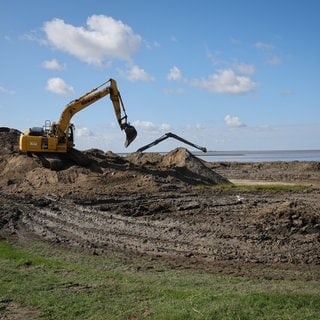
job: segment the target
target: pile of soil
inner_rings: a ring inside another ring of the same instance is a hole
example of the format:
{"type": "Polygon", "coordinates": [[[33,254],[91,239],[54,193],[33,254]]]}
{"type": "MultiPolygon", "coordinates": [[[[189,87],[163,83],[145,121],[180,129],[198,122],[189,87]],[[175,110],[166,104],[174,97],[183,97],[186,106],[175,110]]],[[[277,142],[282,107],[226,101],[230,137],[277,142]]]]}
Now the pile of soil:
{"type": "Polygon", "coordinates": [[[77,196],[85,196],[89,194],[108,192],[114,188],[124,189],[128,192],[134,192],[138,190],[153,191],[183,188],[188,185],[197,185],[201,184],[209,185],[230,183],[227,179],[215,172],[194,156],[187,149],[179,148],[163,156],[159,154],[147,153],[133,153],[126,157],[122,157],[116,154],[95,149],[87,150],[83,152],[89,163],[84,167],[78,166],[66,161],[62,169],[57,171],[49,170],[43,166],[42,157],[19,154],[17,149],[19,136],[19,131],[12,129],[3,130],[0,133],[0,147],[3,151],[1,155],[0,168],[0,182],[1,190],[11,193],[27,193],[38,194],[55,193],[60,195],[67,194],[77,194],[77,196]]]}
{"type": "Polygon", "coordinates": [[[0,145],[1,151],[0,155],[2,156],[7,154],[14,153],[18,152],[19,148],[19,141],[20,131],[18,130],[6,127],[0,127],[0,145]]]}
{"type": "Polygon", "coordinates": [[[160,259],[177,268],[193,268],[228,274],[275,278],[308,278],[320,277],[319,272],[304,272],[320,269],[320,190],[317,180],[320,176],[320,164],[313,162],[248,163],[206,162],[199,159],[186,149],[178,148],[165,155],[157,153],[132,153],[125,157],[95,149],[87,150],[82,153],[90,160],[85,168],[68,162],[61,170],[54,171],[44,167],[38,157],[19,154],[18,147],[19,131],[2,127],[0,131],[0,236],[35,237],[61,244],[90,248],[97,254],[107,250],[121,250],[127,258],[152,261],[160,259]],[[238,180],[308,184],[308,188],[282,190],[245,188],[241,189],[215,187],[238,180]],[[279,274],[279,269],[288,271],[279,274]]]}

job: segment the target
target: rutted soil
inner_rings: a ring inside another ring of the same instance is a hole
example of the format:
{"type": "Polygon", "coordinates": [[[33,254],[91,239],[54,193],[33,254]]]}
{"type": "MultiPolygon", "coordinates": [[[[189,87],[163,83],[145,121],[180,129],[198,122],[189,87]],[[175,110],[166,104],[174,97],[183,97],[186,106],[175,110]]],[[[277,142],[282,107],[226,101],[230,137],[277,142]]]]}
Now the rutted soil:
{"type": "Polygon", "coordinates": [[[320,269],[320,190],[318,183],[320,176],[320,164],[315,162],[239,163],[209,163],[202,161],[183,148],[178,148],[165,155],[154,153],[133,153],[125,157],[99,150],[88,150],[84,153],[91,159],[87,168],[69,164],[59,171],[52,171],[42,166],[38,158],[19,154],[17,150],[18,130],[0,130],[0,200],[0,236],[38,237],[44,240],[91,250],[97,254],[109,250],[124,251],[126,258],[141,262],[142,267],[148,261],[161,261],[177,268],[191,268],[228,274],[275,278],[310,278],[319,277],[319,272],[312,272],[309,277],[307,271],[315,271],[320,269]],[[226,184],[235,179],[241,179],[277,182],[307,183],[309,188],[293,190],[240,189],[212,187],[213,185],[226,184]]]}

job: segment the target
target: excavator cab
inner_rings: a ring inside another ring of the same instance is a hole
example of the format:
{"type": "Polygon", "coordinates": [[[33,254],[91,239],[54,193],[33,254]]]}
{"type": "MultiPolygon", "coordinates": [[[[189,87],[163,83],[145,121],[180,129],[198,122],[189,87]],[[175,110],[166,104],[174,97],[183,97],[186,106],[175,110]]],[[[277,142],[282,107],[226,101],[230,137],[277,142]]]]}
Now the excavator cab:
{"type": "Polygon", "coordinates": [[[128,147],[131,143],[136,138],[137,134],[137,132],[135,128],[131,125],[127,123],[126,123],[122,125],[122,129],[123,129],[126,135],[125,146],[126,147],[128,147]]]}

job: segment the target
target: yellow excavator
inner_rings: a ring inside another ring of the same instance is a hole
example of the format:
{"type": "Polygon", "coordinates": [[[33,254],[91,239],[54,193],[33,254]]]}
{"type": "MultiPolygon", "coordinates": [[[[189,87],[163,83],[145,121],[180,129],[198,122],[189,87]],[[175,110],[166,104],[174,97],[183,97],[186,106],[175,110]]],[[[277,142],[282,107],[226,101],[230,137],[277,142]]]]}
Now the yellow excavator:
{"type": "Polygon", "coordinates": [[[71,155],[75,158],[79,160],[79,156],[77,157],[74,156],[75,151],[74,146],[74,125],[70,122],[72,117],[77,113],[109,94],[112,102],[117,120],[121,130],[124,130],[126,135],[125,146],[126,147],[136,138],[137,132],[135,128],[127,122],[127,116],[122,99],[115,80],[111,79],[107,81],[66,105],[62,113],[58,122],[46,121],[44,127],[32,127],[21,133],[19,143],[19,150],[23,153],[40,155],[43,158],[51,159],[51,168],[54,159],[54,155],[61,154],[71,155]],[[101,89],[99,89],[108,83],[111,84],[101,89]],[[51,157],[47,155],[51,153],[51,157]],[[121,111],[123,111],[123,117],[121,111]]]}

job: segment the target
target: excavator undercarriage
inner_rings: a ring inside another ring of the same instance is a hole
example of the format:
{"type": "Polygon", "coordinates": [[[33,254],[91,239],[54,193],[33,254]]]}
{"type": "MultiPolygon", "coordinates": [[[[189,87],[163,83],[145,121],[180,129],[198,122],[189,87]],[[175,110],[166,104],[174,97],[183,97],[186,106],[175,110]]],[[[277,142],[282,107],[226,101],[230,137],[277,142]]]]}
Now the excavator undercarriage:
{"type": "Polygon", "coordinates": [[[84,153],[76,149],[72,148],[66,153],[59,153],[61,154],[53,153],[27,153],[31,156],[35,156],[41,163],[43,167],[48,168],[52,170],[57,171],[64,169],[72,165],[77,165],[85,167],[89,165],[91,161],[89,157],[84,153]]]}

